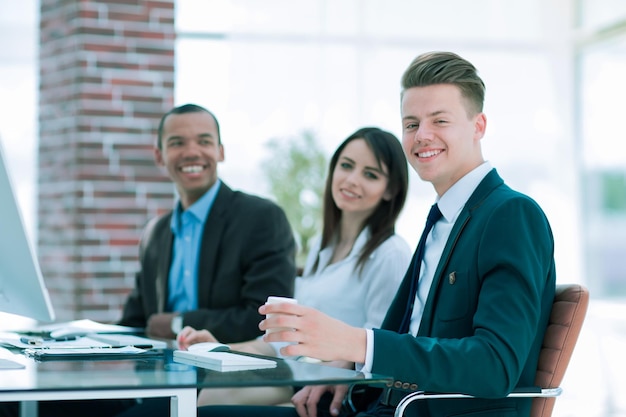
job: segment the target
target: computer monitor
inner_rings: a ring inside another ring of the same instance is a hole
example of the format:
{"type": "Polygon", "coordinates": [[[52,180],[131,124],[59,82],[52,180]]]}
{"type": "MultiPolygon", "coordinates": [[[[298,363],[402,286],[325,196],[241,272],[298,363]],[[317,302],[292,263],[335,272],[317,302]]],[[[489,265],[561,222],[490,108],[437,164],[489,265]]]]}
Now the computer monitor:
{"type": "Polygon", "coordinates": [[[52,322],[55,317],[54,313],[35,253],[26,232],[20,210],[13,190],[12,183],[7,164],[3,152],[2,145],[0,142],[0,312],[10,313],[44,322],[52,322]]]}

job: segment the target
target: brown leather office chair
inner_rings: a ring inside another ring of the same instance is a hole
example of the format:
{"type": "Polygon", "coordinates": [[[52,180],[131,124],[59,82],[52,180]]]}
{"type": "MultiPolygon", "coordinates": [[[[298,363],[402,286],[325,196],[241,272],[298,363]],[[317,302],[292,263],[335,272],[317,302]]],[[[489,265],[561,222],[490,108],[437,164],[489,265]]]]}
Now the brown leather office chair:
{"type": "MultiPolygon", "coordinates": [[[[589,303],[589,293],[586,288],[578,284],[563,284],[557,286],[553,306],[540,353],[535,381],[536,388],[532,390],[516,390],[509,394],[509,397],[534,397],[531,412],[531,417],[550,417],[554,408],[556,397],[562,393],[561,384],[582,327],[589,303]]],[[[395,412],[396,417],[403,416],[406,407],[414,401],[424,399],[449,398],[470,398],[471,396],[463,394],[429,393],[418,391],[406,396],[398,405],[395,412]]]]}

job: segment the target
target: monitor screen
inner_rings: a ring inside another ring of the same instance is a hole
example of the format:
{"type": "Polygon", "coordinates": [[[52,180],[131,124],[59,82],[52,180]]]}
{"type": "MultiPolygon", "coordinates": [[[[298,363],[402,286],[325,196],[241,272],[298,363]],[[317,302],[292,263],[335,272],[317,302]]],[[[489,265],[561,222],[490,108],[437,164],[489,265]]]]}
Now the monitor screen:
{"type": "Polygon", "coordinates": [[[1,144],[0,145],[0,311],[26,317],[40,321],[49,322],[54,320],[54,313],[35,253],[27,235],[20,210],[13,189],[11,180],[1,144]]]}

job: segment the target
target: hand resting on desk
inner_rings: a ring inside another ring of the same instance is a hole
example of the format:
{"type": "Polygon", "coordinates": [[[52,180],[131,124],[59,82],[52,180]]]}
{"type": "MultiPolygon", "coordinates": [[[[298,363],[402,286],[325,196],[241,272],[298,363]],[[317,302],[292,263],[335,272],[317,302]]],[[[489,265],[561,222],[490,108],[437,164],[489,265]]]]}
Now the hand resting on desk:
{"type": "Polygon", "coordinates": [[[220,342],[207,330],[197,330],[189,326],[185,326],[178,334],[177,339],[179,349],[184,350],[189,350],[189,347],[192,345],[205,342],[218,343],[220,342]]]}
{"type": "Polygon", "coordinates": [[[191,327],[187,326],[182,329],[177,338],[178,345],[180,350],[191,350],[198,344],[210,343],[214,345],[206,345],[198,348],[203,348],[218,345],[228,346],[233,351],[235,351],[270,356],[275,356],[275,353],[272,347],[261,340],[257,339],[245,342],[236,343],[232,343],[228,345],[223,344],[216,339],[208,330],[197,330],[191,327]]]}

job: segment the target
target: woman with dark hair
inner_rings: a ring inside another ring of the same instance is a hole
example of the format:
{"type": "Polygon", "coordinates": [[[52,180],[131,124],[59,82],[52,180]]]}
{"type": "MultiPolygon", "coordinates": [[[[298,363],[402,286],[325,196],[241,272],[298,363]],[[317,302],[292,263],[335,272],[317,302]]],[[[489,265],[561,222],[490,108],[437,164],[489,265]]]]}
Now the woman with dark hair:
{"type": "Polygon", "coordinates": [[[393,134],[374,127],[367,127],[354,132],[338,147],[331,159],[324,195],[323,230],[320,238],[313,242],[302,277],[296,279],[295,295],[299,303],[317,308],[336,318],[349,323],[360,323],[363,328],[379,327],[409,263],[411,254],[408,246],[402,238],[395,234],[395,223],[404,205],[408,186],[408,171],[405,157],[398,140],[393,134]]]}
{"type": "MultiPolygon", "coordinates": [[[[322,234],[312,244],[302,276],[296,278],[294,295],[298,303],[316,308],[351,325],[371,328],[380,326],[410,262],[411,251],[406,241],[395,233],[395,223],[404,205],[408,188],[408,167],[400,142],[393,134],[374,127],[367,127],[358,130],[347,138],[336,150],[330,161],[324,197],[322,234]]],[[[293,393],[292,387],[254,387],[248,388],[203,389],[199,394],[198,405],[221,404],[246,404],[269,405],[287,402],[293,393]]],[[[246,342],[229,344],[233,350],[280,357],[280,345],[266,343],[259,338],[246,342]]],[[[209,331],[186,327],[177,335],[181,350],[200,342],[218,342],[209,331]]],[[[165,403],[158,405],[159,401],[144,402],[122,416],[159,414],[169,409],[165,403]]]]}

